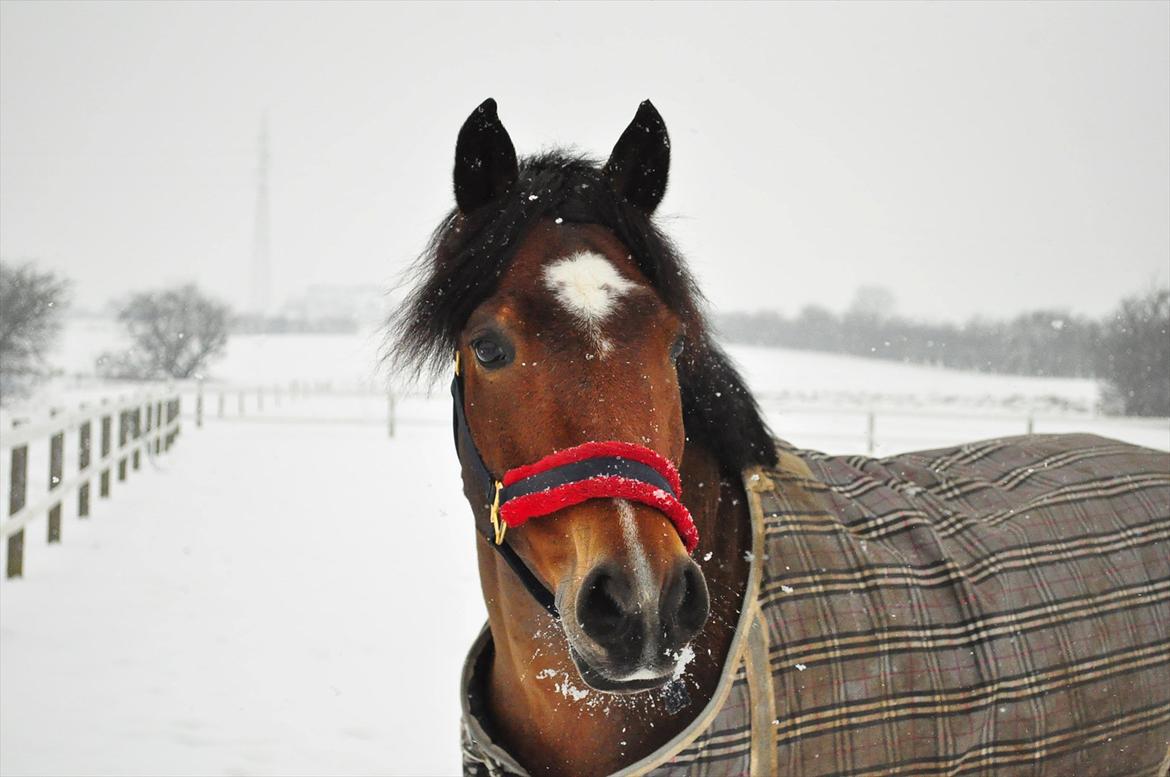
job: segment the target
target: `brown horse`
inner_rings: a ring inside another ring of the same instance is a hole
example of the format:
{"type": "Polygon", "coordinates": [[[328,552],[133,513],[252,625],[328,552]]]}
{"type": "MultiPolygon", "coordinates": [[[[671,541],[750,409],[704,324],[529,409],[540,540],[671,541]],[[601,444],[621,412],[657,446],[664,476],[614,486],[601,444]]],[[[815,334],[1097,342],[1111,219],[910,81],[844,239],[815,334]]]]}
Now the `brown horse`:
{"type": "MultiPolygon", "coordinates": [[[[519,161],[491,99],[471,114],[458,136],[454,181],[457,208],[438,228],[420,265],[421,282],[394,322],[396,360],[420,370],[453,368],[454,430],[466,494],[477,524],[479,568],[490,625],[470,657],[465,677],[465,765],[470,774],[608,775],[632,764],[674,773],[774,773],[784,748],[787,698],[793,720],[801,719],[801,694],[764,676],[789,646],[768,646],[787,625],[766,620],[757,601],[766,595],[784,599],[803,564],[823,573],[817,546],[798,557],[791,545],[774,545],[788,529],[783,516],[830,514],[825,483],[840,475],[843,489],[857,489],[855,481],[808,459],[820,478],[773,440],[740,376],[710,336],[696,289],[679,255],[650,220],[666,189],[671,144],[655,107],[645,101],[604,164],[556,153],[519,161]],[[718,731],[730,704],[751,722],[718,731]],[[688,743],[700,754],[671,762],[688,743]],[[703,753],[724,766],[701,766],[703,753]],[[778,554],[795,554],[782,567],[778,554]]],[[[793,773],[848,773],[863,762],[835,747],[787,761],[793,773]]],[[[946,769],[973,756],[948,732],[936,748],[946,769]]],[[[901,764],[910,756],[890,745],[873,763],[901,764]]],[[[828,675],[826,683],[863,694],[842,675],[828,675]]],[[[856,559],[839,574],[863,574],[856,559]]],[[[847,709],[851,696],[822,705],[847,709]]],[[[839,531],[853,543],[858,532],[848,526],[839,531]]],[[[876,633],[895,621],[863,627],[876,633]]],[[[1142,568],[1142,580],[1163,573],[1142,568]]],[[[859,459],[848,472],[865,472],[859,459]]]]}

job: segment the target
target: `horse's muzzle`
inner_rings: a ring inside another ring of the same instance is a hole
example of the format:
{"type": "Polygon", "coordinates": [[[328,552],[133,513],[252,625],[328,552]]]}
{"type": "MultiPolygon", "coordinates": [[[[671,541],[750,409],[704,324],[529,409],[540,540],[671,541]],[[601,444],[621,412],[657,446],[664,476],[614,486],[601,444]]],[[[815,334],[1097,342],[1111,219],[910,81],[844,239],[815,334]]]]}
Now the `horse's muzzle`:
{"type": "Polygon", "coordinates": [[[573,657],[584,680],[598,690],[628,692],[660,686],[676,675],[686,646],[703,626],[709,613],[709,597],[704,577],[697,564],[689,558],[681,558],[672,568],[659,592],[658,601],[646,601],[635,584],[629,571],[613,563],[601,563],[587,575],[576,596],[574,620],[581,633],[574,629],[567,630],[573,647],[573,657]]]}

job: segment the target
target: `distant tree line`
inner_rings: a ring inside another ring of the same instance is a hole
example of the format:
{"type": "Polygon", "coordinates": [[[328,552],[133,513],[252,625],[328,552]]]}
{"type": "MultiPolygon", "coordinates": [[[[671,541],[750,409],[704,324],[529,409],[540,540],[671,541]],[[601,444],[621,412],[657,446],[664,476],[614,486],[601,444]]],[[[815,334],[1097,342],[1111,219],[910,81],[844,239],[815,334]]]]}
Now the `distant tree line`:
{"type": "Polygon", "coordinates": [[[925,323],[890,314],[893,299],[881,289],[861,289],[853,305],[842,315],[817,306],[808,306],[793,318],[771,311],[717,315],[715,324],[726,341],[851,354],[961,369],[1022,375],[1101,378],[1107,383],[1108,409],[1141,415],[1170,415],[1170,289],[1159,288],[1125,299],[1115,311],[1100,321],[1055,310],[1034,311],[1002,321],[975,319],[965,324],[925,323]]]}
{"type": "Polygon", "coordinates": [[[851,354],[977,371],[1035,375],[1088,377],[1095,376],[1095,355],[1102,337],[1102,323],[1056,311],[1036,311],[1004,321],[974,320],[964,325],[918,322],[903,318],[880,318],[847,313],[842,315],[811,305],[792,318],[770,311],[722,314],[717,320],[718,329],[727,341],[851,354]]]}
{"type": "MultiPolygon", "coordinates": [[[[894,314],[893,296],[881,287],[862,287],[850,308],[842,315],[812,305],[791,319],[775,312],[729,313],[716,317],[716,325],[726,341],[843,353],[963,369],[1026,375],[1098,378],[1104,382],[1105,411],[1138,415],[1170,416],[1170,287],[1154,288],[1124,299],[1113,312],[1100,321],[1059,311],[1036,311],[1002,321],[975,319],[963,325],[917,322],[894,314]]],[[[202,374],[210,361],[223,353],[234,318],[229,308],[192,285],[134,294],[117,304],[118,318],[130,340],[129,349],[99,356],[96,372],[104,377],[124,379],[190,378],[202,374]]],[[[34,385],[52,373],[46,357],[60,331],[62,311],[69,299],[69,280],[28,263],[19,265],[0,261],[0,401],[27,394],[34,385]]],[[[237,318],[236,331],[247,331],[257,324],[237,318]]]]}

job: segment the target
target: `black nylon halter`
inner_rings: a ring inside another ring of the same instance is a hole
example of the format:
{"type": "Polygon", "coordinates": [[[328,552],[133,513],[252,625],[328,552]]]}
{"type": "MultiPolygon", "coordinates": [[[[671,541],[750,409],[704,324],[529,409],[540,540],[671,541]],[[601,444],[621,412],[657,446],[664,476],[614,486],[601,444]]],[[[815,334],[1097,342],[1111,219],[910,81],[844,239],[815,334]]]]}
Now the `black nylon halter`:
{"type": "MultiPolygon", "coordinates": [[[[512,499],[597,477],[616,476],[649,484],[674,496],[674,489],[658,471],[644,463],[616,456],[599,456],[554,467],[505,487],[497,487],[498,479],[494,477],[481,456],[466,419],[462,375],[457,363],[456,372],[451,384],[453,404],[453,435],[457,455],[483,496],[485,507],[495,503],[499,507],[512,499]]],[[[495,527],[488,522],[480,531],[490,546],[498,552],[534,599],[555,619],[560,619],[554,595],[520,557],[503,536],[497,539],[495,527]]]]}
{"type": "MultiPolygon", "coordinates": [[[[472,436],[465,417],[462,375],[458,367],[451,385],[453,403],[453,433],[456,452],[466,471],[470,472],[484,495],[485,505],[491,505],[495,498],[496,481],[484,463],[472,436]],[[466,460],[463,453],[465,449],[469,453],[466,460]],[[461,448],[461,439],[465,442],[461,448]]],[[[505,539],[497,544],[493,527],[489,524],[481,532],[488,544],[498,552],[533,598],[555,619],[560,618],[553,594],[531,570],[505,539]]]]}

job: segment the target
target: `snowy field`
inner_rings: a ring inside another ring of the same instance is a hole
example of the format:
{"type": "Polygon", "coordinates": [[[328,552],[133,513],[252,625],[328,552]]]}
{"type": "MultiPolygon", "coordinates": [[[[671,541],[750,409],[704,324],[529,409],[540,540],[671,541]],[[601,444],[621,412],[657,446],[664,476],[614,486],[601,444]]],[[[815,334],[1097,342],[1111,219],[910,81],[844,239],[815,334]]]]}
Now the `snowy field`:
{"type": "MultiPolygon", "coordinates": [[[[395,437],[387,434],[387,404],[376,362],[377,336],[237,336],[208,376],[205,426],[197,430],[189,417],[173,451],[144,464],[83,522],[67,502],[62,545],[46,547],[43,518],[28,527],[24,579],[0,583],[0,773],[19,774],[458,774],[458,677],[463,654],[484,619],[473,552],[473,532],[450,442],[450,405],[444,388],[398,399],[395,437]],[[276,398],[270,388],[295,381],[317,389],[308,396],[276,398]],[[249,386],[241,418],[238,389],[225,394],[225,418],[218,418],[218,385],[249,386]],[[257,407],[257,386],[267,386],[263,409],[257,407]]],[[[1083,429],[1170,450],[1167,422],[1096,418],[1097,388],[1091,381],[980,375],[833,355],[753,348],[732,348],[779,434],[800,445],[838,452],[865,452],[867,415],[874,408],[877,454],[1023,432],[1030,414],[1038,432],[1083,429]]],[[[97,353],[116,346],[116,330],[101,321],[71,324],[58,359],[68,374],[24,408],[11,408],[5,416],[29,414],[119,389],[71,377],[89,370],[97,353]]],[[[31,451],[33,485],[44,482],[43,449],[31,451]]],[[[0,500],[7,504],[7,451],[0,500]]],[[[75,440],[68,440],[67,461],[76,461],[75,440]]]]}
{"type": "Polygon", "coordinates": [[[0,770],[5,774],[457,774],[457,686],[460,657],[484,619],[473,553],[472,534],[445,436],[432,427],[403,427],[392,445],[380,426],[210,423],[199,431],[189,425],[170,454],[145,464],[83,523],[67,512],[62,545],[46,547],[43,520],[32,525],[26,542],[25,579],[0,584],[0,770]]]}

